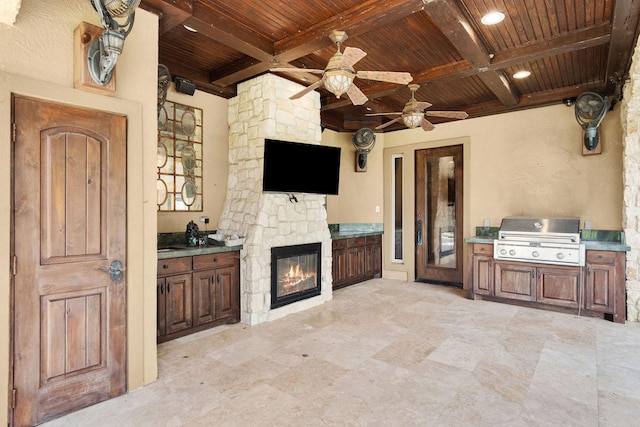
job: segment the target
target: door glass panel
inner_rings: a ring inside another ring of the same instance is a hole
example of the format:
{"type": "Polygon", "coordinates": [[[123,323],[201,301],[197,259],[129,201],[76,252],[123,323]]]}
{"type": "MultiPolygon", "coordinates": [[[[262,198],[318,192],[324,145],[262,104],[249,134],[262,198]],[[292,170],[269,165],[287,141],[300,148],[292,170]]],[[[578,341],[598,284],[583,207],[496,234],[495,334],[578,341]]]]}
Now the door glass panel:
{"type": "Polygon", "coordinates": [[[392,217],[394,233],[392,237],[394,250],[393,255],[393,261],[397,261],[399,262],[403,260],[403,160],[402,156],[393,156],[393,186],[392,190],[393,204],[392,217]]]}
{"type": "Polygon", "coordinates": [[[428,238],[426,265],[455,268],[457,264],[457,253],[455,245],[456,208],[455,175],[454,160],[453,155],[428,159],[425,164],[426,168],[425,174],[427,178],[426,203],[425,210],[427,218],[426,231],[428,238]]]}

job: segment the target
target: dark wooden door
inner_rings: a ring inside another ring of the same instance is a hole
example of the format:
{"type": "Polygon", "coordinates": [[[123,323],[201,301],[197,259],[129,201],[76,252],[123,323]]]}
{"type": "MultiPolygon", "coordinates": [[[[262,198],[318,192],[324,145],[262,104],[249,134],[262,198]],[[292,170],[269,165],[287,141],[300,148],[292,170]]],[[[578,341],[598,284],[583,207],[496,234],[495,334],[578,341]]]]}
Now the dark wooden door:
{"type": "Polygon", "coordinates": [[[126,391],[126,286],[124,275],[119,281],[107,271],[115,260],[126,267],[126,117],[19,97],[13,99],[16,138],[14,151],[13,250],[15,261],[13,315],[13,384],[17,403],[13,411],[13,423],[18,426],[35,425],[73,411],[122,394],[126,391]]]}
{"type": "Polygon", "coordinates": [[[463,231],[463,152],[462,145],[431,149],[417,150],[415,155],[416,173],[416,234],[415,238],[416,252],[416,280],[439,282],[461,285],[463,280],[463,255],[462,251],[463,231]]]}

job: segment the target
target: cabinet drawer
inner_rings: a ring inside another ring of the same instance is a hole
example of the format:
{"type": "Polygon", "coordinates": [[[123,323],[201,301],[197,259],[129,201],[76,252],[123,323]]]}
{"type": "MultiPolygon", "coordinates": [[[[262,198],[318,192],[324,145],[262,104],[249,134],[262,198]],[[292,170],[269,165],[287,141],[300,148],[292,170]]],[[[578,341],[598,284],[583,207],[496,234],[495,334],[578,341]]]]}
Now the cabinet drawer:
{"type": "Polygon", "coordinates": [[[333,240],[332,243],[332,249],[334,250],[341,249],[345,249],[347,246],[347,239],[340,239],[338,240],[333,240]]]}
{"type": "Polygon", "coordinates": [[[348,247],[352,248],[353,247],[364,246],[365,244],[366,238],[364,237],[360,237],[356,238],[352,238],[348,239],[348,247]]]}
{"type": "Polygon", "coordinates": [[[586,251],[586,262],[588,263],[609,264],[613,265],[615,262],[615,252],[607,251],[586,251]]]}
{"type": "Polygon", "coordinates": [[[239,260],[239,251],[235,251],[231,252],[227,252],[193,256],[193,269],[196,270],[212,268],[216,268],[222,266],[227,266],[233,264],[239,260]]]}
{"type": "Polygon", "coordinates": [[[367,245],[376,244],[380,244],[382,236],[380,235],[375,235],[373,236],[367,236],[366,239],[366,243],[367,245]]]}
{"type": "Polygon", "coordinates": [[[477,243],[473,245],[473,253],[476,254],[480,254],[493,256],[493,252],[494,248],[493,244],[479,244],[477,243]]]}
{"type": "Polygon", "coordinates": [[[192,266],[191,262],[192,258],[190,257],[180,257],[178,258],[172,258],[168,259],[158,260],[157,269],[157,275],[160,276],[183,272],[191,270],[192,266]]]}

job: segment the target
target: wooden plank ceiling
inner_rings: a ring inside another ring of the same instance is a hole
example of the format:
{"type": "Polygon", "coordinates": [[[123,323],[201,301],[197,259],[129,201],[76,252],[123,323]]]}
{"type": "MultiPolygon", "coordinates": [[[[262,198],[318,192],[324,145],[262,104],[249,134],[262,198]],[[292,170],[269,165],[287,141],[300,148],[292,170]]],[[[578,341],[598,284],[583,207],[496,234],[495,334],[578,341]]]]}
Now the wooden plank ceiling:
{"type": "MultiPolygon", "coordinates": [[[[278,67],[324,69],[337,48],[327,35],[333,30],[346,30],[349,39],[342,45],[361,48],[368,55],[354,66],[355,71],[400,71],[412,73],[413,83],[420,84],[415,99],[430,102],[433,110],[462,110],[475,117],[559,103],[590,90],[619,100],[637,37],[640,1],[628,0],[295,0],[285,2],[279,0],[142,0],[141,7],[160,15],[159,63],[167,65],[172,75],[192,80],[200,90],[227,98],[235,96],[237,84],[278,67]],[[491,11],[501,11],[507,16],[502,23],[488,26],[481,23],[482,16],[491,11]],[[513,79],[514,72],[530,70],[530,78],[513,79]]],[[[353,131],[362,127],[372,128],[397,116],[367,117],[368,113],[401,111],[411,94],[406,86],[356,78],[355,83],[369,99],[364,105],[354,107],[346,96],[337,98],[321,87],[323,127],[339,131],[353,131]]],[[[307,87],[322,76],[308,73],[278,73],[307,87]]],[[[386,127],[385,131],[404,128],[401,124],[386,127]]],[[[434,124],[450,120],[433,117],[434,124]]]]}

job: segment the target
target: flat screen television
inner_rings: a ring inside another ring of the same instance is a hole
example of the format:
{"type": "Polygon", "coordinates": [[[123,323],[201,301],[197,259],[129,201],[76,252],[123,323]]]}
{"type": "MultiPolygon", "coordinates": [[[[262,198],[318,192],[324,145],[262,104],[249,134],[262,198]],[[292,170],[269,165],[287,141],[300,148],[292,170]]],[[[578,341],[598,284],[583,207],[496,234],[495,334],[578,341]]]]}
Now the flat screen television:
{"type": "Polygon", "coordinates": [[[338,195],[340,163],[341,148],[285,141],[266,139],[264,153],[263,192],[304,193],[338,195]]]}

